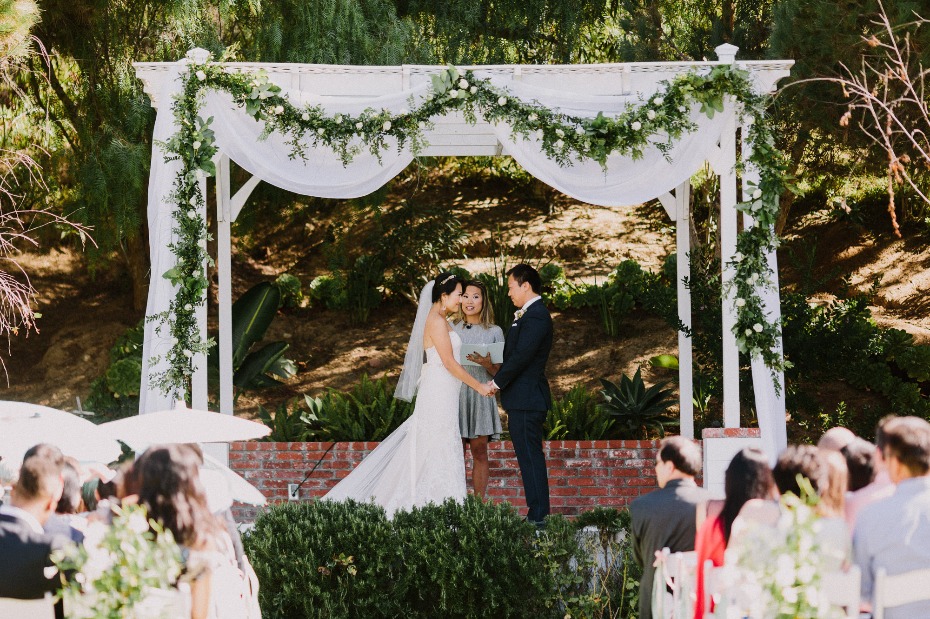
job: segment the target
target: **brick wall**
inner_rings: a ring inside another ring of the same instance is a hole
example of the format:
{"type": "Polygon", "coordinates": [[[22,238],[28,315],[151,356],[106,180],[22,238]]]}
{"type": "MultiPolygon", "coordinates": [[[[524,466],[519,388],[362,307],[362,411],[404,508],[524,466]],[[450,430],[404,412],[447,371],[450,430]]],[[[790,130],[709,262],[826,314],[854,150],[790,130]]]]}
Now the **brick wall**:
{"type": "MultiPolygon", "coordinates": [[[[548,467],[552,512],[574,516],[596,506],[622,507],[634,498],[656,488],[654,469],[657,441],[547,441],[544,445],[548,467]]],[[[300,488],[299,500],[309,500],[323,495],[341,479],[378,444],[373,442],[338,443],[326,454],[329,443],[297,443],[237,442],[230,445],[229,466],[261,490],[272,503],[287,500],[287,484],[301,482],[318,461],[322,461],[300,488]]],[[[525,512],[525,503],[518,465],[510,442],[494,442],[489,445],[490,477],[488,493],[496,501],[507,501],[525,512]]],[[[237,506],[234,510],[238,521],[253,521],[259,509],[246,506],[237,506]]],[[[471,460],[466,457],[466,466],[470,480],[471,460]]]]}

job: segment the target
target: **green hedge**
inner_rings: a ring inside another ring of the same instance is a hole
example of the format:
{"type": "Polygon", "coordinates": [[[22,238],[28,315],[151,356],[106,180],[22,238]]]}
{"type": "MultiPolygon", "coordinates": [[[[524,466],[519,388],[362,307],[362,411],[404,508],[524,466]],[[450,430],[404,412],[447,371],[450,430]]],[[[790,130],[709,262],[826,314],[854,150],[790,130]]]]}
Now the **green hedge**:
{"type": "MultiPolygon", "coordinates": [[[[595,560],[605,536],[579,536],[577,525],[559,516],[551,517],[544,532],[523,521],[509,504],[493,505],[470,497],[463,505],[453,501],[398,513],[389,521],[381,508],[368,504],[327,502],[279,504],[262,514],[244,544],[259,577],[262,612],[265,617],[375,618],[379,617],[468,618],[493,617],[636,617],[629,611],[639,577],[623,542],[612,543],[609,566],[595,560]]],[[[608,511],[618,515],[606,520],[626,522],[625,512],[608,511]]]]}

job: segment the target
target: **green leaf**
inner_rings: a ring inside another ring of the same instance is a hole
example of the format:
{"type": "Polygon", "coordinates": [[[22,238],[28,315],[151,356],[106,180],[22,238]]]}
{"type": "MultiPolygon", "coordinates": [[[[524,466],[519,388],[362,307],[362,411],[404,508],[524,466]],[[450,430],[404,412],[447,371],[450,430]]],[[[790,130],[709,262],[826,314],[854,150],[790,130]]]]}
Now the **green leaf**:
{"type": "Polygon", "coordinates": [[[268,282],[262,282],[249,290],[232,305],[233,325],[232,324],[233,360],[234,367],[240,366],[252,345],[261,340],[277,312],[280,302],[280,290],[268,282]]]}

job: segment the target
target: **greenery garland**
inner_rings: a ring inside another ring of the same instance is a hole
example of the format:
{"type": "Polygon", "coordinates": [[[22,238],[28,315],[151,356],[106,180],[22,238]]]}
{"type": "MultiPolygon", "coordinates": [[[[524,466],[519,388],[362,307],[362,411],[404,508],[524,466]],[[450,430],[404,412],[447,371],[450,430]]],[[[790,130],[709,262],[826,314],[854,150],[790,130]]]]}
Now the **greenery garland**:
{"type": "Polygon", "coordinates": [[[398,149],[409,148],[415,155],[425,147],[424,132],[432,127],[432,119],[457,109],[473,124],[479,115],[489,123],[503,122],[511,127],[514,135],[538,139],[545,154],[564,167],[575,160],[594,160],[606,168],[609,154],[641,158],[646,147],[654,146],[666,154],[678,137],[697,128],[688,116],[694,104],[710,118],[723,110],[727,95],[740,104],[740,117],[752,119],[747,140],[752,150],[748,162],[759,172],[759,182],[737,209],[752,216],[758,224],[739,232],[735,257],[728,265],[735,271],[730,291],[734,294],[737,318],[734,330],[739,351],[761,357],[773,373],[785,367],[777,345],[781,325],[766,319],[758,288],[773,285],[766,255],[779,244],[773,228],[779,212],[779,196],[792,186],[784,157],[776,148],[766,112],[767,96],[754,93],[748,73],[732,65],[717,65],[705,74],[691,72],[662,83],[663,91],[615,116],[578,117],[551,110],[536,101],[526,102],[466,70],[449,67],[432,76],[432,92],[420,103],[398,113],[368,108],[356,116],[345,114],[327,115],[321,106],[294,106],[265,73],[228,73],[220,63],[208,61],[204,63],[191,62],[183,77],[184,87],[172,106],[179,130],[165,145],[166,160],[181,160],[183,165],[174,185],[174,230],[179,240],[170,247],[178,259],[176,266],[163,275],[179,288],[168,312],[149,318],[170,329],[172,348],[166,355],[171,367],[151,378],[165,394],[186,395],[192,368],[191,358],[213,344],[200,338],[194,310],[202,302],[207,285],[205,266],[210,259],[206,251],[207,233],[199,182],[215,173],[214,156],[217,152],[211,122],[198,116],[201,97],[206,90],[226,91],[247,114],[264,124],[263,137],[275,132],[285,136],[293,157],[305,157],[305,143],[331,148],[346,165],[365,147],[376,157],[388,147],[388,137],[396,140],[398,149]]]}

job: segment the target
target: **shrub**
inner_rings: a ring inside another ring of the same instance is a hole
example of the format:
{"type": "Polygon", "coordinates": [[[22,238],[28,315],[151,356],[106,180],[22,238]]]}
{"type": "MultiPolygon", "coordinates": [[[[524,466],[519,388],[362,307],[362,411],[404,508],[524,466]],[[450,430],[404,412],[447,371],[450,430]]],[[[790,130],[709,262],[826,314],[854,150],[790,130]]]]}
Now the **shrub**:
{"type": "Polygon", "coordinates": [[[288,308],[296,308],[302,305],[304,298],[301,281],[298,277],[288,273],[285,273],[278,276],[273,285],[277,287],[280,293],[280,300],[281,306],[288,308]]]}
{"type": "Polygon", "coordinates": [[[577,525],[557,515],[549,518],[544,532],[523,521],[510,505],[485,503],[472,497],[461,504],[452,501],[396,513],[391,522],[380,507],[350,501],[339,503],[324,501],[275,505],[262,514],[244,543],[259,578],[262,611],[265,617],[441,617],[496,618],[516,617],[561,618],[566,616],[616,619],[636,616],[634,582],[638,588],[639,575],[629,552],[629,536],[616,533],[621,528],[628,532],[629,518],[625,511],[600,509],[580,518],[577,525]],[[578,528],[591,523],[606,530],[592,542],[606,554],[598,556],[589,536],[579,535],[578,528]]]}
{"type": "Polygon", "coordinates": [[[262,423],[271,428],[271,433],[262,440],[274,442],[297,442],[309,440],[310,430],[303,418],[305,411],[294,403],[281,403],[276,409],[273,415],[261,405],[258,406],[258,414],[262,423]]]}
{"type": "Polygon", "coordinates": [[[546,420],[543,427],[544,436],[549,440],[603,440],[609,437],[614,421],[597,403],[597,396],[582,385],[575,385],[560,399],[554,400],[552,408],[548,411],[546,420]]]}
{"type": "Polygon", "coordinates": [[[139,396],[141,385],[142,357],[142,347],[144,336],[144,320],[126,330],[116,341],[109,352],[110,364],[103,375],[94,380],[85,403],[86,409],[106,418],[118,418],[138,413],[139,396]]]}
{"type": "Polygon", "coordinates": [[[599,379],[603,387],[602,394],[605,400],[604,409],[615,421],[614,427],[621,439],[646,439],[656,434],[664,437],[666,425],[678,425],[678,419],[666,412],[675,401],[671,396],[673,390],[665,388],[667,380],[647,388],[641,376],[641,370],[638,368],[633,378],[622,376],[618,385],[604,378],[599,379]]]}
{"type": "Polygon", "coordinates": [[[393,595],[405,571],[403,549],[397,544],[394,529],[381,508],[370,504],[320,501],[312,503],[287,503],[274,506],[259,517],[251,534],[244,539],[245,549],[253,564],[260,583],[260,603],[264,617],[301,617],[326,619],[340,617],[396,617],[402,615],[403,595],[393,595]]]}

